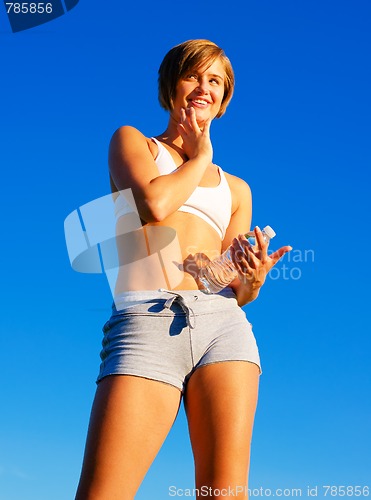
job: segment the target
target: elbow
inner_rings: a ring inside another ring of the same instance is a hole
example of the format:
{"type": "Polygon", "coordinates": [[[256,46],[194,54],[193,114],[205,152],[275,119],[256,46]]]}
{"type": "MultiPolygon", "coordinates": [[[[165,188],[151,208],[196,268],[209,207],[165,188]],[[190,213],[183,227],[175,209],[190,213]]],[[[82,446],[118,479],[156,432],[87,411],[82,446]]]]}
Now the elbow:
{"type": "Polygon", "coordinates": [[[142,217],[146,222],[151,223],[155,222],[155,223],[163,221],[165,217],[160,213],[156,211],[150,211],[143,217],[142,217]]]}
{"type": "Polygon", "coordinates": [[[166,218],[168,214],[166,210],[165,204],[160,200],[156,200],[152,201],[146,200],[145,207],[144,206],[141,215],[140,213],[141,218],[147,222],[162,222],[166,218]]]}

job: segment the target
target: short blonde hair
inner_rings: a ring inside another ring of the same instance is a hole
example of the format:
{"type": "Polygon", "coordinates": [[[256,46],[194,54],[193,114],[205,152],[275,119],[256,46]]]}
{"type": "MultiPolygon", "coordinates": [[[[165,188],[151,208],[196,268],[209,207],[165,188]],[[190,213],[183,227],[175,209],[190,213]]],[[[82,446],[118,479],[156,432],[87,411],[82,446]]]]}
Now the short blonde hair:
{"type": "Polygon", "coordinates": [[[178,82],[182,78],[190,71],[196,70],[205,65],[208,67],[212,65],[216,59],[220,59],[223,65],[225,74],[224,85],[224,95],[220,109],[216,117],[218,118],[223,115],[232,97],[235,83],[233,70],[230,62],[223,50],[214,43],[208,40],[200,39],[187,41],[175,46],[167,53],[162,62],[159,69],[158,86],[158,95],[161,106],[168,111],[172,111],[178,82]]]}

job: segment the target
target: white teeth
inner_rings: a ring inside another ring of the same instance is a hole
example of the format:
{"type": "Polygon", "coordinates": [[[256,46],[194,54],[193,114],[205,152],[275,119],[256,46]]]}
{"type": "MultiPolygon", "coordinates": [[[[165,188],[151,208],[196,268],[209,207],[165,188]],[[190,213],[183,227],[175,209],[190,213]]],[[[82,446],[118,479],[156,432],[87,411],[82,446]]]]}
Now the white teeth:
{"type": "Polygon", "coordinates": [[[207,101],[199,99],[193,101],[200,104],[208,104],[207,101]]]}

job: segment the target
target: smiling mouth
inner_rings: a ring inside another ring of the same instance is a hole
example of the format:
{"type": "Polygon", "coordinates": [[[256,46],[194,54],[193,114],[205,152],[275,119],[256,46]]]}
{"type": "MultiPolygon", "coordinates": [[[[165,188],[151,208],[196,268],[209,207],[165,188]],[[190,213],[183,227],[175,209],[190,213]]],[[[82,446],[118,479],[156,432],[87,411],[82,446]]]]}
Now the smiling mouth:
{"type": "Polygon", "coordinates": [[[192,99],[194,100],[190,100],[190,104],[195,107],[200,108],[205,108],[209,105],[211,104],[211,103],[203,99],[192,99]]]}

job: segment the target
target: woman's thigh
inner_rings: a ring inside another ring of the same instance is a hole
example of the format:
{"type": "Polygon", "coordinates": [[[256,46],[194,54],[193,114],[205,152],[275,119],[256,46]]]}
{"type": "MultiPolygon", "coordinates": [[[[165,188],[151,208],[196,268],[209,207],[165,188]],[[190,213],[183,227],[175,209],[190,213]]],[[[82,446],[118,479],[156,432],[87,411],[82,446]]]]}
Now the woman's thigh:
{"type": "Polygon", "coordinates": [[[246,498],[247,482],[250,454],[250,445],[258,394],[259,376],[259,367],[254,363],[242,361],[227,361],[218,363],[206,365],[197,369],[189,379],[184,398],[196,468],[196,488],[206,486],[213,489],[230,488],[231,496],[223,496],[227,498],[246,498]]]}
{"type": "Polygon", "coordinates": [[[93,405],[90,422],[82,472],[76,500],[127,500],[132,499],[168,433],[176,417],[179,407],[181,396],[180,390],[168,384],[135,376],[119,375],[106,377],[99,383],[93,405]]]}

